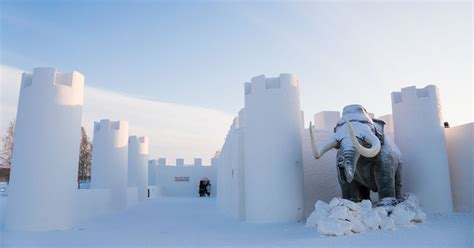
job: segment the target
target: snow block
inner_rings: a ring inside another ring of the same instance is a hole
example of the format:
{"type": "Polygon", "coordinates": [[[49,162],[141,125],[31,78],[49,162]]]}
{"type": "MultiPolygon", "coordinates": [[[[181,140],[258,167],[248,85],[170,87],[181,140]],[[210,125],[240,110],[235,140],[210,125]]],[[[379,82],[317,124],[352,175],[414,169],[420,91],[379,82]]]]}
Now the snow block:
{"type": "Polygon", "coordinates": [[[384,217],[380,226],[380,229],[383,230],[387,230],[391,231],[396,229],[396,227],[394,219],[391,217],[384,217]]]}
{"type": "Polygon", "coordinates": [[[328,204],[322,201],[320,201],[318,200],[315,204],[314,210],[315,209],[308,218],[306,223],[306,227],[317,227],[319,221],[320,221],[328,217],[329,215],[330,208],[328,204]]]}
{"type": "Polygon", "coordinates": [[[410,223],[414,218],[416,214],[408,208],[405,204],[401,203],[396,206],[390,216],[393,217],[394,220],[396,225],[400,225],[405,226],[410,224],[410,223]]]}
{"type": "Polygon", "coordinates": [[[328,218],[333,219],[345,220],[349,219],[349,210],[347,207],[343,206],[337,206],[331,210],[330,214],[328,217],[328,218]]]}
{"type": "Polygon", "coordinates": [[[368,229],[377,230],[382,222],[382,220],[380,216],[377,211],[369,211],[362,216],[362,221],[364,224],[368,229]]]}
{"type": "Polygon", "coordinates": [[[351,222],[343,220],[327,219],[319,222],[317,229],[319,233],[329,236],[338,236],[347,235],[351,234],[353,226],[351,222]]]}

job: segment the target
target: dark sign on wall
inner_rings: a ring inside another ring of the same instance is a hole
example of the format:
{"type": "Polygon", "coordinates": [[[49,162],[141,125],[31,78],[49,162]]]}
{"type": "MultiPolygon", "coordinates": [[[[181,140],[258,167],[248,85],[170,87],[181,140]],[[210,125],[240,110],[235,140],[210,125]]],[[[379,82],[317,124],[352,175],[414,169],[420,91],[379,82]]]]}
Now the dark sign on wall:
{"type": "Polygon", "coordinates": [[[176,182],[189,182],[189,177],[185,177],[181,176],[182,177],[175,177],[174,180],[176,182]]]}

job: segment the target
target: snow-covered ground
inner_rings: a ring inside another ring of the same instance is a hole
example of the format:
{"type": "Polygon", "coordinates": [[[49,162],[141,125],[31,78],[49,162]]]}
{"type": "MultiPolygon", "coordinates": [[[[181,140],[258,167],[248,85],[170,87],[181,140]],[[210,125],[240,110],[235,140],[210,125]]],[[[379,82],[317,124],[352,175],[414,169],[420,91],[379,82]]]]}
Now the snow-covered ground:
{"type": "MultiPolygon", "coordinates": [[[[305,227],[304,223],[284,224],[250,224],[238,221],[217,212],[215,198],[163,198],[151,200],[122,212],[103,216],[83,223],[73,230],[65,231],[37,232],[0,232],[0,247],[29,247],[33,246],[54,247],[192,247],[328,247],[455,247],[473,247],[474,224],[474,214],[443,214],[429,215],[426,224],[421,224],[410,228],[393,231],[386,231],[370,232],[340,237],[332,237],[320,236],[315,230],[311,230],[305,227]]],[[[0,197],[0,214],[4,213],[4,207],[7,197],[0,197]]]]}

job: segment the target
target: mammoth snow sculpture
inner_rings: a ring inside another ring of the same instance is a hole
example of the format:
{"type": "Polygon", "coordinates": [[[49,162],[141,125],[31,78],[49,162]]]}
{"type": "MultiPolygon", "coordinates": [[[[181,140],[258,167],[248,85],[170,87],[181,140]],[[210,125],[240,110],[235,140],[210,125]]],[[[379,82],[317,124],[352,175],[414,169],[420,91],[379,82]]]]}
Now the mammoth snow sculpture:
{"type": "Polygon", "coordinates": [[[401,156],[397,146],[389,138],[384,135],[384,127],[385,123],[381,120],[370,118],[365,108],[360,105],[351,105],[344,107],[341,119],[334,129],[334,133],[328,141],[318,146],[314,140],[312,123],[310,127],[311,144],[314,157],[318,159],[326,152],[334,148],[338,149],[337,156],[337,162],[338,178],[342,193],[342,198],[354,201],[360,201],[364,199],[370,199],[370,190],[378,192],[379,200],[379,205],[394,205],[402,198],[401,193],[401,169],[402,165],[401,156]]]}

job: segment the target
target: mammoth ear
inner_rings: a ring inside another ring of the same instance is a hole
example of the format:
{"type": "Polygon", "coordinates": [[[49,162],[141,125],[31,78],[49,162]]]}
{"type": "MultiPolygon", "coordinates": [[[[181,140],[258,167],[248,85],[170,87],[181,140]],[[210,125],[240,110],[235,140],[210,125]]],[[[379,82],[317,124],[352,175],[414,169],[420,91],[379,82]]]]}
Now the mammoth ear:
{"type": "Polygon", "coordinates": [[[383,120],[374,118],[371,120],[373,120],[375,129],[375,133],[376,135],[379,139],[383,146],[384,138],[384,127],[386,123],[383,120]]]}

